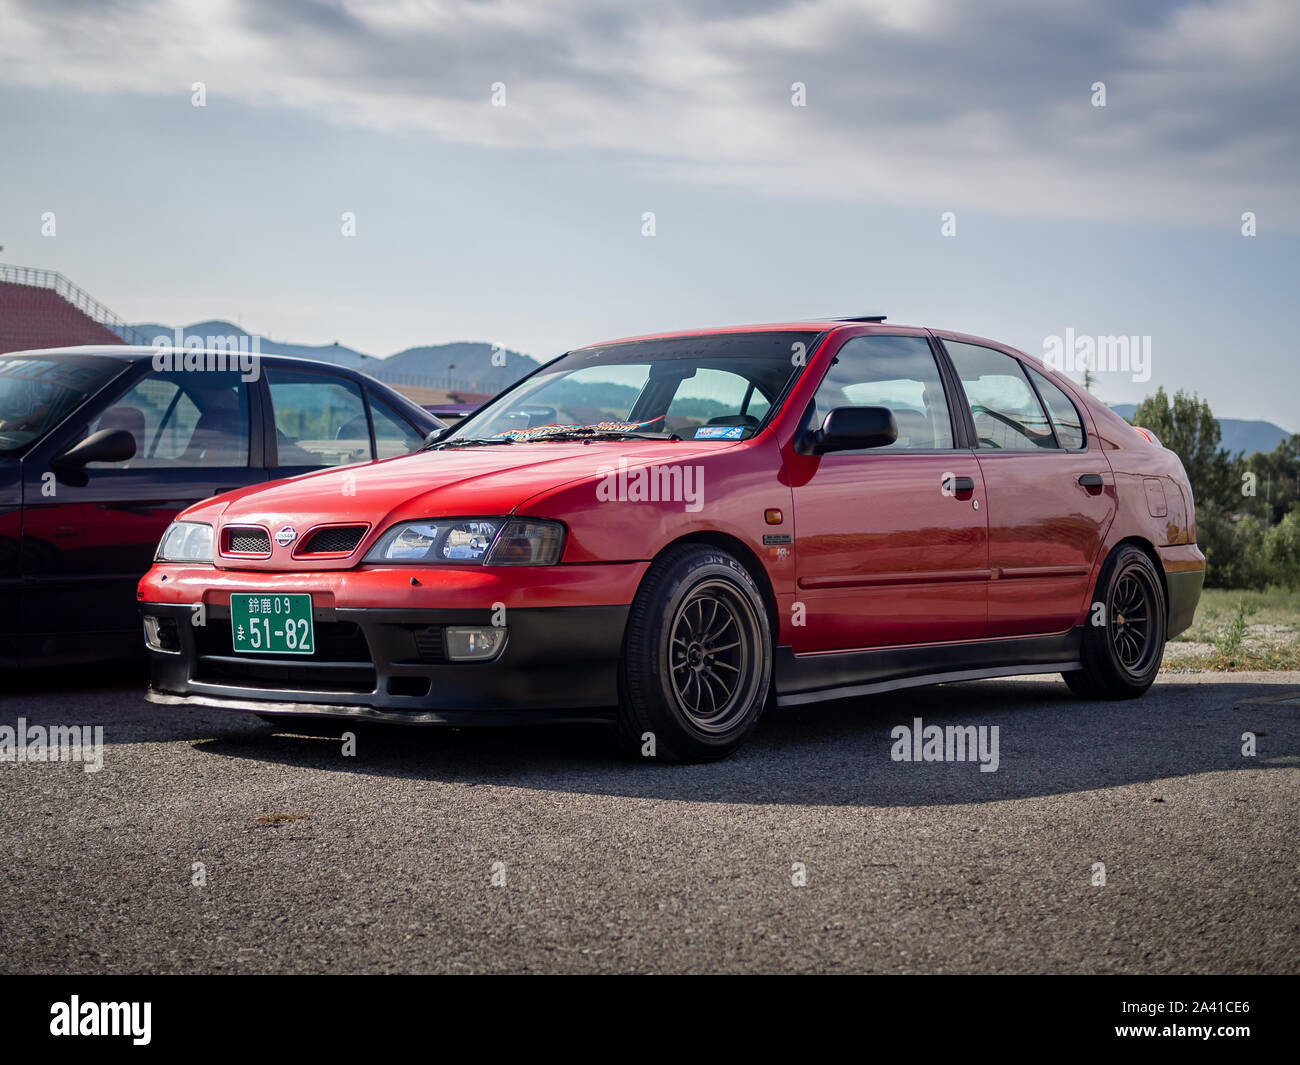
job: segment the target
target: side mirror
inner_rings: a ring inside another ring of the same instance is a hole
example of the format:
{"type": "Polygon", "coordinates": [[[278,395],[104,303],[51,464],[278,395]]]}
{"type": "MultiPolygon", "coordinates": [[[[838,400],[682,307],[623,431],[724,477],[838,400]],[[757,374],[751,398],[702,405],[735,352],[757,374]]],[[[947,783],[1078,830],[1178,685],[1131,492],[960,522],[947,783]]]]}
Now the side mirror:
{"type": "Polygon", "coordinates": [[[820,428],[808,434],[803,450],[809,454],[818,455],[839,451],[856,450],[887,446],[897,441],[898,429],[892,410],[879,406],[837,407],[827,414],[820,428]]]}
{"type": "Polygon", "coordinates": [[[123,429],[101,429],[86,438],[66,452],[50,461],[60,479],[74,485],[81,486],[87,483],[84,467],[91,462],[124,462],[136,455],[136,441],[131,433],[123,429]]]}
{"type": "Polygon", "coordinates": [[[451,426],[444,426],[444,427],[433,429],[425,436],[423,446],[427,447],[438,441],[444,435],[448,432],[451,426]]]}

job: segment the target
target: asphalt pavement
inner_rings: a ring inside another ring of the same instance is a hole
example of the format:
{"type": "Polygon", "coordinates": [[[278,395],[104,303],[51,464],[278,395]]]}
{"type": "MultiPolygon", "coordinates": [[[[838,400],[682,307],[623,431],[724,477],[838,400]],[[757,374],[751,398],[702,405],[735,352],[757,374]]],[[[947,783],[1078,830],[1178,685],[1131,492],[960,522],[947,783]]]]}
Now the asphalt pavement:
{"type": "Polygon", "coordinates": [[[1300,971],[1300,673],[1165,674],[1143,700],[1110,704],[1077,700],[1056,677],[973,682],[770,713],[747,748],[725,763],[684,767],[623,761],[600,729],[573,727],[479,730],[360,728],[352,755],[336,737],[298,735],[246,715],[155,707],[143,701],[135,674],[88,669],[7,682],[0,695],[0,728],[103,725],[103,764],[97,772],[73,762],[0,761],[0,971],[11,973],[552,972],[703,972],[1224,973],[1300,971]],[[997,728],[997,771],[982,772],[978,761],[900,761],[890,755],[919,751],[895,729],[926,725],[997,728]]]}

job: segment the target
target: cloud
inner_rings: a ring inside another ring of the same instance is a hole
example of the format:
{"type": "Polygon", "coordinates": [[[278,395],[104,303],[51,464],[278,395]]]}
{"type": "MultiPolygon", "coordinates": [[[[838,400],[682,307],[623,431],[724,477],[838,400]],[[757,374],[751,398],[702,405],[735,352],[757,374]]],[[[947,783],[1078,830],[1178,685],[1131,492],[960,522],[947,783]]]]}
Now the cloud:
{"type": "Polygon", "coordinates": [[[1300,162],[1295,116],[1300,110],[1300,8],[1290,0],[1133,4],[1120,0],[1068,0],[1050,5],[993,0],[976,6],[959,0],[817,0],[629,5],[619,0],[478,0],[321,0],[170,2],[155,0],[0,0],[0,84],[79,89],[90,93],[189,94],[193,81],[205,81],[210,107],[230,98],[256,107],[302,111],[336,123],[426,135],[457,144],[614,152],[656,179],[760,193],[928,206],[937,211],[978,208],[1013,216],[1195,222],[1235,229],[1242,211],[1255,210],[1264,224],[1300,228],[1293,176],[1300,162]],[[807,85],[807,107],[791,106],[792,83],[807,85]],[[1090,104],[1095,81],[1106,83],[1107,107],[1090,104]],[[491,106],[491,86],[506,85],[506,107],[491,106]]]}

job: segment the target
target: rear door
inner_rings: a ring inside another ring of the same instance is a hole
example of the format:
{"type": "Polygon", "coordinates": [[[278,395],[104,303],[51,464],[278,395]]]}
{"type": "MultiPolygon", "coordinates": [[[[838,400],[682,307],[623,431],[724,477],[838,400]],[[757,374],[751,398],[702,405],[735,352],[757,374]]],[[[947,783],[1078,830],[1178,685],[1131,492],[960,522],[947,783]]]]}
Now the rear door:
{"type": "Polygon", "coordinates": [[[103,400],[88,416],[58,432],[24,460],[23,608],[27,665],[52,657],[100,657],[107,645],[137,646],[140,638],[134,586],[150,566],[161,534],[179,511],[199,500],[265,479],[259,436],[250,431],[259,396],[236,373],[225,371],[150,371],[103,400]],[[136,456],[124,462],[88,464],[85,486],[49,477],[51,459],[95,431],[109,428],[126,430],[136,439],[136,456]]]}
{"type": "Polygon", "coordinates": [[[900,431],[896,443],[888,447],[824,455],[800,466],[810,471],[794,484],[798,600],[804,613],[792,628],[795,653],[847,650],[972,639],[984,632],[988,570],[986,517],[980,469],[971,449],[955,447],[954,424],[939,365],[927,337],[870,335],[849,338],[840,348],[820,384],[805,425],[818,426],[833,407],[884,405],[892,409],[900,431]]]}
{"type": "Polygon", "coordinates": [[[1114,479],[1098,442],[1089,439],[1080,413],[1066,393],[1022,360],[998,349],[953,339],[942,341],[962,386],[987,496],[989,549],[988,636],[1064,633],[1079,618],[1090,590],[1092,569],[1116,509],[1114,479]]]}
{"type": "Polygon", "coordinates": [[[352,377],[326,369],[264,364],[265,399],[269,406],[266,450],[272,478],[289,477],[331,466],[340,466],[399,456],[419,449],[430,431],[442,426],[438,420],[398,396],[384,395],[382,389],[363,385],[352,377]]]}
{"type": "Polygon", "coordinates": [[[267,387],[273,436],[267,448],[275,477],[288,477],[323,468],[371,461],[376,455],[363,389],[352,379],[323,371],[281,366],[268,366],[264,364],[264,376],[267,387]]]}

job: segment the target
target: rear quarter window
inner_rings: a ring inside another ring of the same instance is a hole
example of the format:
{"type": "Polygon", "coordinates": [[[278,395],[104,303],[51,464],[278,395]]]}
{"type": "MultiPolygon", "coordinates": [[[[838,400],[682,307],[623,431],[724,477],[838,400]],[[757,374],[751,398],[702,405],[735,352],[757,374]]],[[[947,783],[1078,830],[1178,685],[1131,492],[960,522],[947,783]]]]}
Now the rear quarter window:
{"type": "Polygon", "coordinates": [[[1030,375],[1049,413],[1060,447],[1067,449],[1082,449],[1085,445],[1086,439],[1080,412],[1066,393],[1045,376],[1031,367],[1028,367],[1030,375]]]}

